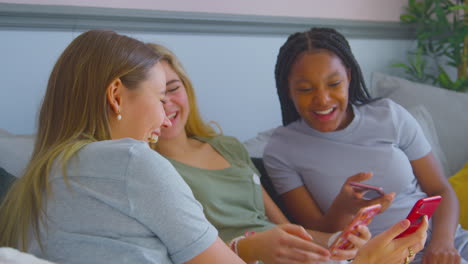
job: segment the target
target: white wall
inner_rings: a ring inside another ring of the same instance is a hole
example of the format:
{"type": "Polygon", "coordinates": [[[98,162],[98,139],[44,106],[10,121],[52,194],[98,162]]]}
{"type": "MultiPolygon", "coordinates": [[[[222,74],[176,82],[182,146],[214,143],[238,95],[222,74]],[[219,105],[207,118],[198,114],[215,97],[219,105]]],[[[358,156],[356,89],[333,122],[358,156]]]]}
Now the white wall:
{"type": "Polygon", "coordinates": [[[0,0],[5,3],[30,4],[61,5],[102,7],[121,8],[152,10],[160,10],[223,13],[257,15],[326,18],[377,21],[399,21],[399,16],[403,11],[408,2],[407,0],[295,0],[213,0],[135,0],[131,1],[125,0],[82,0],[78,1],[74,0],[0,0]]]}
{"type": "MultiPolygon", "coordinates": [[[[275,89],[273,71],[278,50],[288,36],[261,37],[226,35],[155,34],[132,34],[132,36],[147,42],[152,41],[161,43],[172,49],[180,58],[193,80],[202,114],[206,120],[218,121],[226,134],[235,136],[242,140],[255,136],[259,132],[281,124],[280,110],[275,89]]],[[[48,76],[56,59],[69,42],[80,33],[44,31],[0,31],[0,78],[2,86],[0,88],[0,127],[15,133],[34,133],[36,114],[46,87],[48,76]]],[[[394,72],[388,65],[404,58],[406,50],[413,42],[404,40],[385,40],[351,39],[350,43],[367,79],[372,71],[394,72]]]]}

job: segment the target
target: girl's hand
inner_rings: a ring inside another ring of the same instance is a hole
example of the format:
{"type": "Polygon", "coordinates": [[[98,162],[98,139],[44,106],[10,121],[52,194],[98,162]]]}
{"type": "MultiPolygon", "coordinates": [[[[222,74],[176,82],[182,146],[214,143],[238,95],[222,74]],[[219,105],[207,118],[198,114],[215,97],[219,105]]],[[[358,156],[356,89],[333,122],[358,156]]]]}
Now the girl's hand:
{"type": "Polygon", "coordinates": [[[363,197],[364,193],[357,190],[350,185],[349,182],[361,182],[369,179],[373,176],[373,172],[361,172],[350,177],[346,180],[341,189],[339,193],[333,202],[330,208],[330,212],[334,215],[340,216],[347,215],[353,215],[357,213],[359,209],[368,206],[376,204],[381,204],[382,207],[380,213],[384,211],[389,207],[393,201],[396,193],[388,193],[378,198],[371,200],[364,200],[363,197]]]}
{"type": "Polygon", "coordinates": [[[260,260],[266,264],[278,264],[282,263],[303,264],[309,264],[327,261],[331,258],[328,250],[313,242],[312,236],[301,226],[290,224],[283,225],[279,225],[269,230],[257,233],[239,241],[238,248],[240,252],[246,252],[249,257],[243,258],[245,261],[260,260]]]}
{"type": "Polygon", "coordinates": [[[366,244],[359,251],[355,259],[354,264],[374,263],[385,264],[400,264],[405,263],[407,257],[409,257],[409,261],[413,260],[415,254],[424,248],[424,244],[427,236],[426,232],[428,227],[428,221],[426,216],[424,216],[421,226],[414,233],[402,238],[395,239],[398,235],[408,228],[410,223],[406,219],[401,221],[382,233],[372,239],[366,244]],[[410,254],[410,248],[413,255],[410,254]]]}
{"type": "Polygon", "coordinates": [[[331,251],[332,255],[331,259],[336,260],[342,260],[353,259],[356,255],[360,248],[364,246],[370,239],[371,238],[371,234],[367,226],[365,226],[361,225],[357,227],[358,235],[350,234],[346,237],[352,244],[352,245],[349,249],[341,250],[337,249],[332,252],[331,251]]]}

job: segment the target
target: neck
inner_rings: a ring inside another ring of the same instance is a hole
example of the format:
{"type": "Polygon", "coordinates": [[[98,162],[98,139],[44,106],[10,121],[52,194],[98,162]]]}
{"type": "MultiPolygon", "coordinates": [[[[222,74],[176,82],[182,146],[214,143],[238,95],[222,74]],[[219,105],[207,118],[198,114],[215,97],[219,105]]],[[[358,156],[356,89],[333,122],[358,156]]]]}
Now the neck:
{"type": "Polygon", "coordinates": [[[155,147],[155,150],[162,155],[175,159],[181,154],[185,153],[194,147],[191,143],[192,139],[188,138],[187,134],[183,130],[178,136],[171,138],[159,138],[158,142],[155,147]]]}

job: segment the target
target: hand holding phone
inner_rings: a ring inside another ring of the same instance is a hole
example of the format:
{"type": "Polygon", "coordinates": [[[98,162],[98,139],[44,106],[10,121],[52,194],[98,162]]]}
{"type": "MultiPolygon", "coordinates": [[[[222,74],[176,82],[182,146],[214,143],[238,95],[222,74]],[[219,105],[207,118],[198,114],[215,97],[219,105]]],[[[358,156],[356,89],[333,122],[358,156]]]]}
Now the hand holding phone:
{"type": "Polygon", "coordinates": [[[395,238],[400,238],[408,235],[414,233],[418,229],[421,224],[423,215],[427,215],[428,219],[430,218],[437,208],[441,200],[441,196],[432,196],[430,197],[422,198],[417,201],[408,215],[407,218],[410,222],[410,226],[402,233],[395,238]]]}
{"type": "Polygon", "coordinates": [[[386,195],[385,194],[382,187],[373,186],[373,185],[364,184],[357,182],[349,182],[349,185],[353,187],[357,192],[362,192],[364,193],[363,198],[365,200],[372,200],[380,197],[384,195],[386,195]]]}
{"type": "Polygon", "coordinates": [[[369,206],[360,209],[354,218],[351,222],[336,239],[329,248],[333,255],[335,250],[340,249],[347,249],[351,247],[351,242],[347,239],[350,234],[358,235],[357,227],[360,225],[366,225],[366,226],[370,223],[374,216],[378,214],[381,208],[381,204],[377,204],[369,206]]]}

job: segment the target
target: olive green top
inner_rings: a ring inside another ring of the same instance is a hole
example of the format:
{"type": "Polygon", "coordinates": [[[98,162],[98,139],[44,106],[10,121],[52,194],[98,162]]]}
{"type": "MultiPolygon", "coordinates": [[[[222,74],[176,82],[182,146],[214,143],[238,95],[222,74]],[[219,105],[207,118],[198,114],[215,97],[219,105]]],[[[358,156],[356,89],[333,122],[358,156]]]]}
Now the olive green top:
{"type": "Polygon", "coordinates": [[[206,217],[219,230],[219,236],[225,241],[229,241],[233,238],[242,235],[247,231],[263,231],[271,228],[275,225],[269,221],[265,214],[261,185],[260,184],[260,174],[253,164],[244,146],[236,139],[232,137],[222,136],[218,136],[213,138],[203,138],[197,137],[198,140],[208,143],[227,160],[231,164],[229,168],[218,170],[211,170],[198,168],[170,159],[169,160],[191,188],[195,197],[203,206],[206,217]]]}

